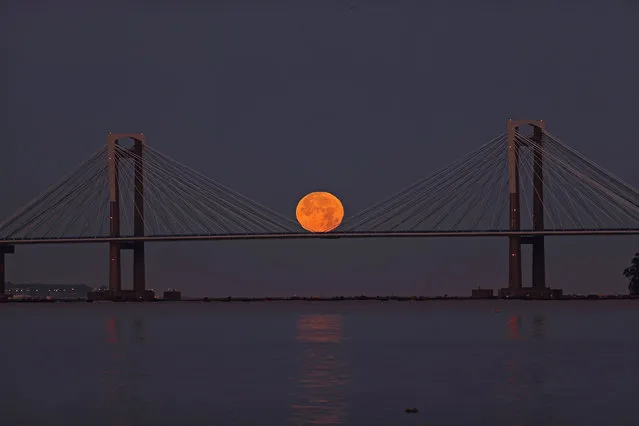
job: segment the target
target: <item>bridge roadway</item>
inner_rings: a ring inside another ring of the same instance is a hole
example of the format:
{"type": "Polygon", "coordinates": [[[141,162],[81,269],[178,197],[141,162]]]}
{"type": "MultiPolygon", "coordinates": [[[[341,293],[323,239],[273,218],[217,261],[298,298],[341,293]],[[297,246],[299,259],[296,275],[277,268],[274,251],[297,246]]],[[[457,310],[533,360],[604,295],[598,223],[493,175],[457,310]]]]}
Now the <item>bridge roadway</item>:
{"type": "Polygon", "coordinates": [[[180,235],[160,235],[136,237],[132,236],[110,237],[106,236],[94,237],[81,237],[17,239],[5,238],[0,240],[0,245],[54,244],[91,243],[98,243],[115,242],[130,243],[138,241],[149,242],[203,241],[216,240],[260,240],[283,239],[311,239],[315,238],[328,239],[351,238],[417,238],[466,237],[501,237],[518,236],[522,237],[545,236],[584,236],[639,235],[639,229],[592,229],[570,230],[549,229],[542,231],[523,230],[519,231],[502,230],[498,231],[407,231],[385,232],[366,232],[290,233],[236,234],[180,235]]]}

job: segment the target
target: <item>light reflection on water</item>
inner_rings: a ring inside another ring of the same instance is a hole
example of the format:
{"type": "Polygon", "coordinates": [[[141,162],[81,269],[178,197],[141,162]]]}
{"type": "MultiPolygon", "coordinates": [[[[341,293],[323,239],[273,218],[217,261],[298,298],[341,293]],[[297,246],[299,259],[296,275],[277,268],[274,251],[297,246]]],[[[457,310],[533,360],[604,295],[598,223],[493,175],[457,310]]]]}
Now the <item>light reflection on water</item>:
{"type": "Polygon", "coordinates": [[[73,304],[0,306],[0,425],[163,426],[348,424],[372,426],[453,425],[476,426],[639,425],[639,414],[634,407],[639,370],[632,354],[639,352],[639,335],[631,325],[639,322],[636,302],[561,303],[545,302],[428,303],[224,304],[73,304]],[[406,407],[417,407],[420,412],[414,415],[403,413],[406,407]]]}
{"type": "Polygon", "coordinates": [[[106,340],[107,344],[105,357],[105,361],[102,367],[102,381],[105,387],[104,396],[100,402],[104,404],[104,412],[110,426],[125,426],[135,424],[143,408],[144,401],[141,396],[145,385],[139,386],[139,382],[143,382],[149,376],[145,371],[144,357],[139,356],[140,352],[137,347],[145,341],[144,333],[143,320],[139,318],[127,321],[119,320],[115,317],[108,317],[106,327],[106,340]]]}
{"type": "MultiPolygon", "coordinates": [[[[543,315],[534,315],[532,319],[532,327],[529,334],[524,331],[524,320],[521,314],[513,313],[507,317],[506,323],[507,329],[506,337],[514,346],[515,351],[510,352],[505,364],[505,381],[503,391],[496,395],[497,399],[503,403],[501,416],[504,423],[520,426],[526,424],[526,419],[532,415],[529,411],[531,407],[543,406],[543,398],[544,394],[543,387],[543,365],[531,350],[535,347],[523,340],[534,339],[543,339],[545,331],[545,321],[543,315]]],[[[544,417],[538,412],[533,415],[538,417],[544,417]]]]}
{"type": "Polygon", "coordinates": [[[122,414],[120,410],[123,402],[122,392],[123,386],[122,379],[120,378],[122,353],[122,349],[120,344],[119,325],[116,319],[112,317],[107,320],[107,340],[109,344],[109,351],[108,360],[105,364],[103,373],[106,387],[106,401],[107,408],[106,412],[113,416],[112,421],[112,426],[121,426],[123,422],[122,414]]]}
{"type": "Polygon", "coordinates": [[[298,334],[296,339],[300,343],[302,360],[302,375],[299,381],[299,397],[292,407],[293,412],[292,419],[295,424],[320,424],[324,425],[339,424],[345,421],[347,403],[345,393],[349,380],[346,363],[340,356],[338,347],[343,338],[342,325],[343,317],[339,315],[304,315],[299,318],[297,325],[298,334]]]}

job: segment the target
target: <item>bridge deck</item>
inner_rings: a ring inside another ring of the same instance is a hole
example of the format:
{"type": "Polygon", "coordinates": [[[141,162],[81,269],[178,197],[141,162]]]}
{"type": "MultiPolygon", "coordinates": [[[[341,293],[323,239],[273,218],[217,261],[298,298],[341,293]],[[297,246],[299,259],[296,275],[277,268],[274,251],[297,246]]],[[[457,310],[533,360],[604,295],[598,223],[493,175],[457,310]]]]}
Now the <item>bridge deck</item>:
{"type": "Polygon", "coordinates": [[[132,236],[110,237],[103,236],[97,237],[40,238],[28,239],[0,239],[0,245],[53,244],[125,242],[133,242],[137,241],[152,242],[230,240],[260,240],[283,239],[310,239],[317,238],[328,239],[351,238],[418,238],[467,237],[552,236],[639,235],[639,229],[586,229],[582,230],[554,230],[534,231],[530,230],[514,231],[503,230],[495,231],[444,231],[406,232],[353,232],[305,233],[275,233],[253,234],[221,234],[199,235],[163,235],[136,237],[132,236]]]}

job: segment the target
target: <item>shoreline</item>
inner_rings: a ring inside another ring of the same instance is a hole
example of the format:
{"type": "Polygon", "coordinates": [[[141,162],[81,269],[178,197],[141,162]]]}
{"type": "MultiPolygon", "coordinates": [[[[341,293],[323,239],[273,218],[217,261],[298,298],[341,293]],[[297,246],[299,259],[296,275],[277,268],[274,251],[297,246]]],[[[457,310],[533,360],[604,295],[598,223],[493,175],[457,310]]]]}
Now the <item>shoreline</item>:
{"type": "Polygon", "coordinates": [[[337,302],[356,301],[379,302],[414,302],[437,301],[478,301],[495,300],[562,301],[594,301],[617,300],[639,300],[639,295],[632,296],[628,295],[564,295],[556,298],[514,297],[503,298],[495,297],[472,297],[466,296],[452,297],[437,296],[433,297],[417,296],[408,297],[396,296],[377,296],[373,297],[361,296],[348,297],[344,296],[334,297],[218,297],[184,298],[176,300],[159,298],[150,300],[103,300],[95,301],[84,298],[72,299],[0,299],[0,303],[82,303],[115,302],[154,303],[197,302],[208,303],[212,302],[223,303],[240,302],[244,303],[267,302],[337,302]]]}

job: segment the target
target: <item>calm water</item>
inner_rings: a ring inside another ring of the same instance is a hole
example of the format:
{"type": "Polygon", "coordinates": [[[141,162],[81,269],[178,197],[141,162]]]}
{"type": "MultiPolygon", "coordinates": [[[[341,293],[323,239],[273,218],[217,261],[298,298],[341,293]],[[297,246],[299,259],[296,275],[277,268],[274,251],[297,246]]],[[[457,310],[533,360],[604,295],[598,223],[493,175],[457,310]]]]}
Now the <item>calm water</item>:
{"type": "Polygon", "coordinates": [[[586,302],[467,302],[228,303],[0,305],[0,425],[82,425],[135,426],[348,424],[361,425],[638,425],[637,394],[639,387],[639,303],[630,301],[586,302]],[[418,414],[403,413],[408,406],[420,409],[418,414]]]}

